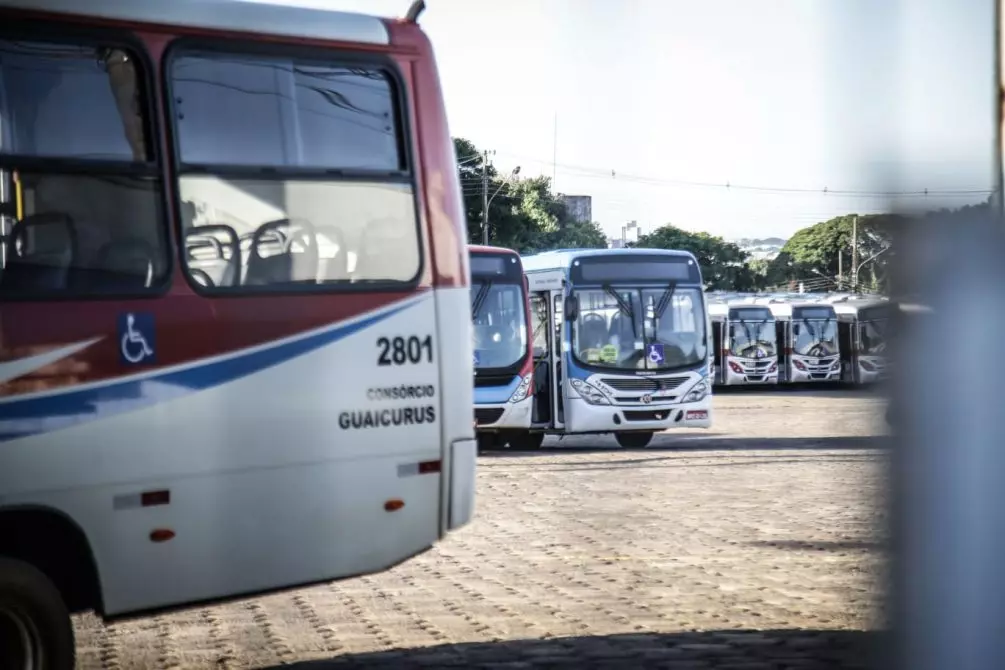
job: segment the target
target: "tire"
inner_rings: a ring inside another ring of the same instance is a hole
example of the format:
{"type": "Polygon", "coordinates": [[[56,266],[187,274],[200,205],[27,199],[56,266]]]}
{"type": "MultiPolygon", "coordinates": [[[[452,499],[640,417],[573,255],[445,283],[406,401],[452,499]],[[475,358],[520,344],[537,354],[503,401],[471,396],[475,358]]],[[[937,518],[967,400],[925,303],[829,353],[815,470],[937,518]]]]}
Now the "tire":
{"type": "Polygon", "coordinates": [[[619,445],[624,448],[644,448],[649,445],[654,435],[654,432],[620,432],[614,434],[619,445]]]}
{"type": "Polygon", "coordinates": [[[479,452],[498,449],[503,445],[497,433],[486,432],[477,434],[477,443],[479,452]]]}
{"type": "Polygon", "coordinates": [[[73,670],[75,662],[75,644],[73,626],[67,608],[54,584],[40,571],[33,566],[22,561],[0,557],[0,667],[27,668],[34,670],[73,670]]]}
{"type": "Polygon", "coordinates": [[[541,448],[545,435],[543,432],[518,431],[512,434],[508,440],[509,445],[512,450],[523,451],[533,451],[541,448]]]}

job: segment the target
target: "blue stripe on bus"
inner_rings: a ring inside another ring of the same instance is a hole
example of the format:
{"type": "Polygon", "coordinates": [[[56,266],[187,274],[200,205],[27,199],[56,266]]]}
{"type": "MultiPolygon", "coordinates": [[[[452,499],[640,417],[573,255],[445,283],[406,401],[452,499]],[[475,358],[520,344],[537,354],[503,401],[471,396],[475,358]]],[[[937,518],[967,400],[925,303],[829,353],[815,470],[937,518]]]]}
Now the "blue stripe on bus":
{"type": "Polygon", "coordinates": [[[0,403],[0,443],[74,426],[178,398],[248,376],[336,342],[373,325],[412,305],[405,305],[348,325],[338,326],[295,341],[194,367],[166,372],[147,377],[78,390],[70,389],[63,393],[0,403]]]}

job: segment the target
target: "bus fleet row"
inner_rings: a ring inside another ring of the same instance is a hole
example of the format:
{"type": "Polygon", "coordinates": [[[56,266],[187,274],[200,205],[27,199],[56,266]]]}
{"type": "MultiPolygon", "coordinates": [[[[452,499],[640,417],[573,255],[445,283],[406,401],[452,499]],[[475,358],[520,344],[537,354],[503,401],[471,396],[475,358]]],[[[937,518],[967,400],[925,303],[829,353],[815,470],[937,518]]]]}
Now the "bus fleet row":
{"type": "Polygon", "coordinates": [[[872,384],[886,379],[888,375],[886,344],[891,314],[896,305],[883,297],[842,294],[732,294],[708,293],[714,356],[713,384],[727,386],[820,383],[872,384]]]}

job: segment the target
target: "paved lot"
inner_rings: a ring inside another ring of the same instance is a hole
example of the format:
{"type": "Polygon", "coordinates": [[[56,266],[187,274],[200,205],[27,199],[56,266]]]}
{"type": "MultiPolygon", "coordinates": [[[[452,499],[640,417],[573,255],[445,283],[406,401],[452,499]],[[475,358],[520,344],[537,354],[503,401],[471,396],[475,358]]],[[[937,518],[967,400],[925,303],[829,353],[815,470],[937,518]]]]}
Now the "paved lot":
{"type": "Polygon", "coordinates": [[[876,502],[882,488],[882,453],[868,437],[880,433],[878,403],[862,392],[800,392],[718,394],[714,430],[661,435],[646,450],[619,450],[611,438],[548,440],[541,454],[491,454],[480,458],[478,520],[429,553],[387,573],[229,605],[104,627],[93,616],[78,619],[80,668],[265,667],[302,662],[303,667],[497,667],[726,668],[751,670],[868,667],[865,658],[882,623],[876,502]]]}

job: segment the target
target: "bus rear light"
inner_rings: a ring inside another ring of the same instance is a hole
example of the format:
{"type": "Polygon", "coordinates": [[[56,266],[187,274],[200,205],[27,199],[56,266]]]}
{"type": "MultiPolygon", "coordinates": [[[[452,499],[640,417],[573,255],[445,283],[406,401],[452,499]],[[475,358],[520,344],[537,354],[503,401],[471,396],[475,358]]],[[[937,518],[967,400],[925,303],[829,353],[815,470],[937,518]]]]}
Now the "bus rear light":
{"type": "Polygon", "coordinates": [[[441,471],[441,460],[435,460],[433,461],[420,462],[418,466],[419,474],[437,473],[441,471]]]}
{"type": "Polygon", "coordinates": [[[141,494],[141,506],[146,507],[164,505],[170,504],[170,490],[159,490],[146,492],[141,494]]]}
{"type": "Polygon", "coordinates": [[[390,512],[397,511],[401,509],[405,506],[405,502],[400,499],[389,499],[384,503],[384,507],[385,511],[390,512]]]}
{"type": "Polygon", "coordinates": [[[168,541],[174,538],[176,534],[173,530],[167,529],[156,529],[150,532],[149,539],[155,543],[160,543],[168,541]]]}

